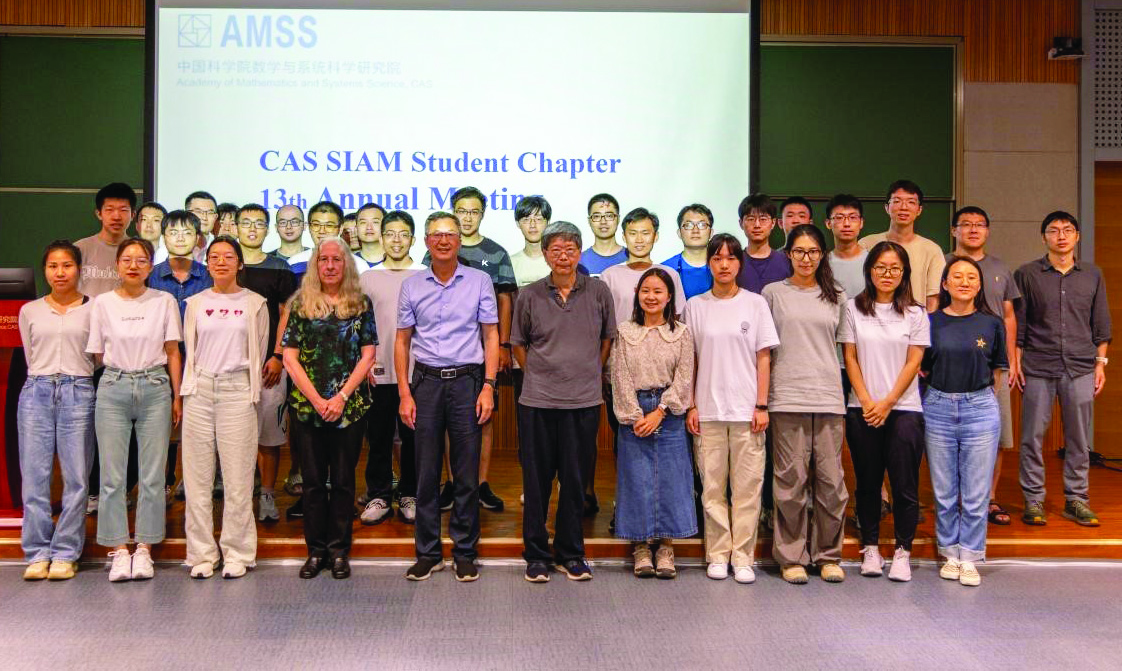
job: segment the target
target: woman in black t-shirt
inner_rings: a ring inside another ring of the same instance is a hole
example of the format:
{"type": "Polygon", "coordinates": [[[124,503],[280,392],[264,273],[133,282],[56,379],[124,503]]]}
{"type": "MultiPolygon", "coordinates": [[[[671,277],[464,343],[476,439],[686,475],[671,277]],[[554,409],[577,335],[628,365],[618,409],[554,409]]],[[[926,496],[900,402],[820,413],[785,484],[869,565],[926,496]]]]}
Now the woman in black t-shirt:
{"type": "Polygon", "coordinates": [[[926,448],[936,504],[936,529],[939,553],[947,559],[939,573],[942,578],[973,586],[980,584],[980,576],[974,563],[984,561],[987,527],[987,507],[990,483],[1000,436],[1000,414],[993,388],[1007,362],[1003,321],[989,311],[984,301],[983,274],[977,262],[961,256],[948,264],[942,278],[938,310],[931,315],[931,346],[925,353],[921,369],[928,374],[929,387],[923,403],[926,426],[926,448]]]}

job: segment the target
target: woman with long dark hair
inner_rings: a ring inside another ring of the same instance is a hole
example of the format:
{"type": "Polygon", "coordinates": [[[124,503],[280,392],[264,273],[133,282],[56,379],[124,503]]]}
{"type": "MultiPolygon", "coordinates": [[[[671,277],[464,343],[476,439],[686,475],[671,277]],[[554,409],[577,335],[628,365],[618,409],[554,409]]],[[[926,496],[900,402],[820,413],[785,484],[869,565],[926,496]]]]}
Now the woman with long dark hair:
{"type": "Polygon", "coordinates": [[[845,293],[835,281],[825,250],[825,238],[817,227],[805,223],[790,230],[784,250],[794,270],[789,279],[766,286],[762,294],[770,307],[781,344],[773,349],[769,409],[774,450],[774,477],[775,517],[773,555],[780,564],[783,578],[792,584],[802,584],[808,581],[806,566],[817,565],[825,582],[842,582],[845,575],[840,565],[847,497],[842,459],[845,406],[841,382],[837,372],[837,343],[845,340],[845,293]],[[813,496],[813,519],[807,520],[813,496]]]}
{"type": "Polygon", "coordinates": [[[925,310],[914,301],[909,280],[911,268],[907,252],[897,243],[883,240],[871,249],[864,265],[865,290],[846,304],[844,333],[839,339],[844,342],[846,370],[852,386],[846,418],[846,435],[856,476],[856,508],[863,549],[862,576],[882,576],[884,561],[879,552],[880,498],[881,483],[887,470],[892,490],[894,527],[896,546],[889,579],[902,582],[911,580],[910,556],[919,512],[918,495],[919,468],[924,446],[924,418],[917,377],[924,349],[930,345],[930,328],[925,310]]]}
{"type": "Polygon", "coordinates": [[[1008,365],[1003,321],[991,313],[984,299],[984,274],[978,263],[969,257],[957,257],[943,271],[937,311],[930,316],[932,345],[924,354],[922,368],[928,375],[929,384],[923,403],[926,428],[926,448],[936,507],[936,529],[939,553],[946,559],[939,576],[969,586],[980,585],[980,576],[974,563],[984,561],[987,530],[987,506],[1001,428],[1000,411],[993,387],[1001,382],[1001,370],[1008,365]]]}
{"type": "Polygon", "coordinates": [[[676,577],[672,540],[697,534],[697,518],[693,500],[693,473],[684,415],[692,404],[694,357],[693,341],[687,326],[677,322],[673,279],[665,270],[653,266],[642,275],[636,289],[631,319],[619,324],[612,355],[613,408],[620,423],[618,439],[615,536],[633,541],[634,575],[668,579],[676,577]],[[653,561],[649,540],[661,540],[653,561]]]}

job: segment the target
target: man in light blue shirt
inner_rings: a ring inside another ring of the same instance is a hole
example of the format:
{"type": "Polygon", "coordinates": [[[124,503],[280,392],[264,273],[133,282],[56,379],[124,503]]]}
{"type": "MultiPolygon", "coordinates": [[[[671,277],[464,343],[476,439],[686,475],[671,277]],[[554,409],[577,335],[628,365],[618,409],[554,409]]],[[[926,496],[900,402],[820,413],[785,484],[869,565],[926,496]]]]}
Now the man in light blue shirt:
{"type": "Polygon", "coordinates": [[[405,573],[408,580],[424,580],[443,567],[439,491],[446,432],[448,436],[454,500],[449,525],[456,580],[464,582],[477,580],[479,574],[474,564],[480,531],[479,510],[479,463],[482,444],[482,425],[489,421],[493,408],[499,354],[498,313],[493,283],[488,273],[461,265],[457,259],[461,244],[461,229],[454,214],[436,211],[425,221],[425,242],[431,258],[431,267],[404,280],[399,299],[394,361],[400,399],[399,411],[403,422],[415,431],[417,474],[415,541],[417,562],[405,573]],[[412,377],[408,374],[410,351],[416,361],[412,377]]]}

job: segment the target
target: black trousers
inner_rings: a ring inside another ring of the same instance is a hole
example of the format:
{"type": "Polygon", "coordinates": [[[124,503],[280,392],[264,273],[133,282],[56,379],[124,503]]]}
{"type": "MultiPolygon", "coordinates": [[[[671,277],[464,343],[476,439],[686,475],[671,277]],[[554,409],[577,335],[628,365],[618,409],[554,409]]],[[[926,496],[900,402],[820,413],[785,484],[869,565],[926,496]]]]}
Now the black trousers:
{"type": "Polygon", "coordinates": [[[395,428],[401,441],[399,495],[405,497],[416,497],[416,472],[414,432],[401,421],[398,411],[400,399],[396,384],[381,384],[373,386],[373,404],[367,415],[367,440],[369,447],[368,458],[365,470],[366,492],[369,499],[382,499],[390,503],[393,492],[393,472],[392,465],[395,428]]]}
{"type": "Polygon", "coordinates": [[[918,495],[919,469],[925,446],[923,413],[914,411],[891,411],[884,425],[875,429],[865,422],[861,408],[848,408],[845,422],[846,438],[852,459],[856,482],[856,512],[860,527],[862,545],[876,545],[879,541],[881,487],[886,469],[892,490],[892,504],[896,545],[910,552],[915,534],[919,510],[918,495]]]}
{"type": "Polygon", "coordinates": [[[418,369],[414,373],[411,386],[416,405],[415,448],[417,513],[415,527],[415,549],[417,558],[437,559],[442,557],[439,493],[446,434],[448,443],[454,500],[449,522],[449,534],[453,542],[453,557],[473,559],[477,556],[476,546],[480,536],[479,501],[479,465],[482,441],[482,428],[476,415],[475,406],[482,387],[483,368],[479,365],[474,372],[447,379],[423,375],[418,369]]]}
{"type": "Polygon", "coordinates": [[[594,465],[597,448],[596,441],[600,415],[600,406],[575,409],[543,409],[518,404],[518,430],[525,502],[523,517],[524,558],[528,561],[548,562],[551,558],[546,519],[555,476],[560,484],[552,556],[560,563],[585,556],[582,523],[585,485],[594,465]]]}
{"type": "Polygon", "coordinates": [[[348,555],[351,547],[355,492],[355,473],[366,422],[364,418],[345,427],[317,426],[310,422],[296,421],[291,424],[290,439],[298,448],[302,458],[304,519],[304,533],[309,556],[318,555],[333,558],[348,555]],[[331,483],[330,493],[325,486],[329,478],[331,483]]]}

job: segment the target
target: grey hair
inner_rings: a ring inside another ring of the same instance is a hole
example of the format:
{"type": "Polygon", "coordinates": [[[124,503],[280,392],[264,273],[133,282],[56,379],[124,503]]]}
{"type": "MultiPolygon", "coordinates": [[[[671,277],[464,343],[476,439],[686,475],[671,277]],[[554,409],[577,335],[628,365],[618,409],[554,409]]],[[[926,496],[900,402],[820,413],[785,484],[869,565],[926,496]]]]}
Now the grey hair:
{"type": "Polygon", "coordinates": [[[572,223],[565,221],[555,221],[546,226],[541,239],[540,244],[543,251],[546,250],[554,239],[560,239],[565,242],[571,242],[575,243],[579,250],[582,246],[582,237],[580,229],[572,223]]]}

